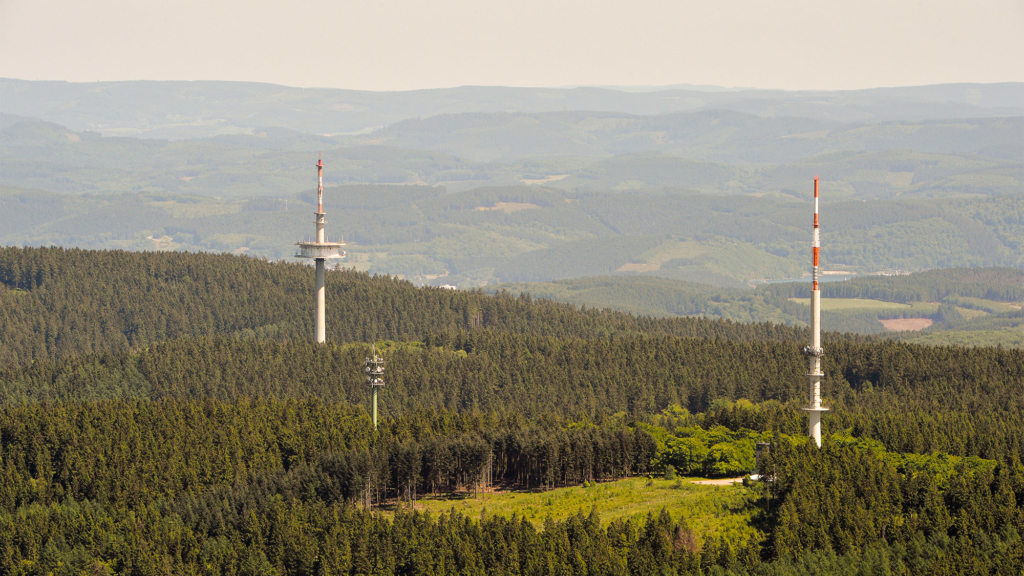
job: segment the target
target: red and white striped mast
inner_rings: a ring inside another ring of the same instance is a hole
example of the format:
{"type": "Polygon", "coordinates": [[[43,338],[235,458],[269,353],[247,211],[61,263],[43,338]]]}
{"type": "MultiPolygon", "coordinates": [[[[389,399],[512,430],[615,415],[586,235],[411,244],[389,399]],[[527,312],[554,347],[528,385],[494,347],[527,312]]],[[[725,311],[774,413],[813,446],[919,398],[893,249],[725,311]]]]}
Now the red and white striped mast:
{"type": "Polygon", "coordinates": [[[812,238],[812,267],[811,318],[810,328],[811,334],[811,340],[810,345],[804,348],[804,353],[809,359],[809,369],[808,374],[810,386],[809,406],[803,409],[808,412],[808,436],[816,442],[817,446],[821,447],[821,413],[828,410],[821,402],[821,382],[823,375],[821,368],[821,359],[823,355],[823,350],[821,346],[820,313],[819,266],[820,254],[819,219],[819,177],[814,176],[814,214],[812,238]]]}

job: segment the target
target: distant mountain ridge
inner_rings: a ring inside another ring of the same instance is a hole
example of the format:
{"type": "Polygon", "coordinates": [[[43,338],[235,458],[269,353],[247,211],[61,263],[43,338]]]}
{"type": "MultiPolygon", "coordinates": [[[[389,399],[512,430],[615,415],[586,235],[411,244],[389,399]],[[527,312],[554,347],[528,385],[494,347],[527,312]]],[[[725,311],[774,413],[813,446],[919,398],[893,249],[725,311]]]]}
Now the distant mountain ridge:
{"type": "Polygon", "coordinates": [[[0,98],[3,113],[34,117],[61,124],[78,131],[91,130],[106,134],[176,139],[251,132],[255,127],[278,126],[314,134],[340,134],[364,132],[407,119],[471,112],[503,112],[602,111],[646,115],[722,108],[763,116],[798,116],[840,122],[996,117],[1024,115],[1024,83],[978,84],[954,84],[845,91],[803,91],[755,90],[721,91],[674,89],[639,92],[590,87],[562,88],[463,87],[401,92],[375,92],[318,88],[298,88],[256,83],[208,81],[140,81],[81,83],[0,79],[0,98]]]}
{"type": "Polygon", "coordinates": [[[791,162],[819,154],[846,151],[875,151],[901,149],[944,154],[974,154],[1019,161],[1024,159],[1024,116],[1011,117],[846,123],[796,116],[764,116],[728,110],[704,110],[647,116],[607,112],[479,113],[446,114],[423,119],[409,119],[365,135],[340,138],[343,143],[353,146],[378,145],[443,152],[471,160],[509,162],[533,157],[556,156],[594,157],[651,152],[705,161],[757,163],[791,162]]]}
{"type": "Polygon", "coordinates": [[[613,113],[473,114],[445,115],[422,121],[408,120],[365,137],[335,138],[302,133],[283,128],[264,128],[251,135],[237,134],[190,140],[108,137],[26,117],[0,114],[0,184],[65,192],[156,191],[221,196],[289,195],[309,187],[309,156],[322,150],[327,164],[326,183],[431,184],[462,191],[479,186],[537,184],[569,190],[634,190],[646,188],[686,188],[711,193],[790,193],[806,184],[808,174],[820,174],[830,182],[830,197],[947,196],[953,194],[1005,195],[1021,192],[1024,175],[1024,117],[860,124],[840,124],[800,118],[764,118],[725,110],[643,117],[613,113]]]}

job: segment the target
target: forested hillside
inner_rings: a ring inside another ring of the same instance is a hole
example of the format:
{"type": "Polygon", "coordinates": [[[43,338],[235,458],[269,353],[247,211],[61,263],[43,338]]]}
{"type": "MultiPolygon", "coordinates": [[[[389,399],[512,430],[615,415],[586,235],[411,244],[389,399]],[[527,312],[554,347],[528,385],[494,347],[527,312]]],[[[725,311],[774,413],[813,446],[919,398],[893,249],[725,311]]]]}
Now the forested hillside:
{"type": "MultiPolygon", "coordinates": [[[[1,410],[4,467],[0,491],[0,560],[7,569],[106,565],[111,571],[128,572],[167,563],[180,569],[304,572],[328,569],[359,575],[370,566],[385,574],[439,571],[557,573],[550,565],[574,564],[569,573],[587,573],[608,562],[607,573],[647,574],[668,565],[685,575],[718,565],[738,573],[784,570],[793,564],[870,563],[958,572],[967,561],[976,573],[1015,571],[1021,566],[1019,527],[1024,493],[1020,438],[1023,359],[1019,353],[940,350],[893,344],[880,351],[871,346],[835,350],[840,370],[827,369],[828,383],[852,377],[852,388],[830,400],[829,430],[850,430],[855,436],[827,436],[821,451],[802,440],[799,402],[716,402],[699,415],[671,405],[660,413],[639,404],[627,419],[563,386],[549,370],[561,362],[535,362],[540,354],[595,364],[576,378],[642,396],[652,359],[667,359],[662,339],[578,343],[570,349],[551,350],[571,342],[486,336],[387,350],[394,377],[384,393],[384,406],[394,405],[375,434],[363,406],[340,399],[347,391],[367,393],[355,380],[337,382],[327,374],[358,374],[364,347],[344,349],[303,344],[275,345],[235,340],[158,345],[140,355],[39,362],[0,376],[5,388],[13,381],[38,391],[68,375],[81,398],[108,397],[104,401],[6,403],[1,410]],[[754,440],[771,441],[776,482],[752,488],[761,539],[696,538],[686,522],[664,514],[641,523],[617,521],[605,526],[594,513],[536,529],[523,518],[441,516],[436,518],[400,510],[391,522],[369,512],[366,506],[414,501],[420,494],[478,490],[491,485],[540,489],[678,468],[688,474],[740,473],[751,470],[754,440]],[[446,372],[452,364],[465,363],[465,375],[480,384],[517,366],[538,376],[523,383],[558,382],[547,389],[583,412],[597,408],[595,418],[565,419],[562,405],[532,404],[540,418],[518,408],[527,404],[481,395],[478,402],[458,402],[450,409],[422,405],[468,384],[451,374],[435,379],[403,375],[409,367],[446,372]],[[588,535],[576,545],[608,558],[574,558],[567,548],[543,544],[566,534],[573,541],[588,535]],[[605,370],[619,354],[633,379],[610,378],[605,370]],[[416,552],[428,544],[433,552],[428,560],[416,552]],[[289,383],[269,389],[265,385],[284,377],[289,383]],[[511,557],[503,542],[522,552],[511,557]]],[[[704,341],[725,369],[752,351],[704,341]]],[[[798,372],[802,366],[795,346],[784,344],[789,367],[798,372]]],[[[763,395],[791,396],[765,389],[763,395]]]]}
{"type": "MultiPolygon", "coordinates": [[[[654,319],[510,295],[417,288],[405,281],[348,271],[328,274],[329,344],[311,343],[311,268],[226,255],[7,248],[0,250],[0,510],[0,572],[16,574],[86,571],[98,573],[445,574],[785,574],[868,566],[893,573],[1016,573],[1024,566],[1020,526],[1024,520],[1024,350],[926,346],[837,334],[825,338],[825,442],[820,450],[804,438],[805,332],[798,328],[694,318],[654,319]],[[601,519],[601,505],[563,520],[496,515],[426,514],[417,509],[420,498],[473,498],[485,493],[577,489],[633,476],[741,476],[753,471],[755,442],[770,442],[764,481],[737,488],[743,531],[727,530],[685,504],[642,518],[601,519]],[[373,340],[388,360],[380,429],[372,429],[361,367],[373,340]]],[[[960,282],[969,298],[1015,297],[1016,271],[995,269],[896,279],[895,289],[911,301],[960,282]]],[[[888,287],[869,282],[847,283],[871,296],[888,287]]]]}
{"type": "MultiPolygon", "coordinates": [[[[69,250],[50,248],[0,248],[0,363],[24,363],[36,359],[146,347],[155,342],[186,337],[218,335],[283,341],[307,339],[313,328],[313,269],[309,266],[268,262],[252,258],[206,254],[69,250]]],[[[585,337],[643,333],[749,341],[765,339],[795,341],[805,339],[801,330],[780,325],[735,323],[693,318],[658,319],[602,310],[578,310],[570,305],[507,295],[492,298],[482,293],[417,287],[394,278],[349,271],[330,271],[327,280],[327,320],[329,338],[339,342],[419,339],[436,332],[487,329],[556,337],[585,337]]]]}
{"type": "MultiPolygon", "coordinates": [[[[531,419],[551,415],[577,420],[598,420],[622,412],[637,419],[675,405],[697,413],[713,408],[717,399],[732,398],[800,404],[805,392],[804,364],[798,343],[750,342],[666,337],[632,337],[579,339],[527,336],[485,331],[474,333],[439,334],[417,342],[385,346],[391,365],[384,415],[397,418],[420,409],[435,410],[512,412],[531,419]]],[[[890,420],[889,409],[900,408],[905,423],[894,431],[883,425],[869,434],[902,451],[942,450],[963,455],[994,456],[1022,451],[1021,437],[1013,432],[1024,395],[1024,351],[935,347],[889,342],[857,344],[840,340],[828,344],[831,360],[826,368],[828,403],[838,412],[829,415],[838,430],[855,424],[865,429],[890,420]],[[976,430],[957,429],[925,434],[912,431],[914,426],[934,427],[937,413],[967,419],[976,430]]],[[[317,398],[363,405],[368,394],[359,369],[367,351],[364,344],[324,348],[305,343],[278,343],[219,338],[175,341],[153,345],[138,353],[98,354],[4,368],[4,404],[134,399],[238,402],[246,398],[317,398]]],[[[802,419],[797,412],[776,421],[741,421],[740,426],[754,428],[789,426],[802,419]]]]}

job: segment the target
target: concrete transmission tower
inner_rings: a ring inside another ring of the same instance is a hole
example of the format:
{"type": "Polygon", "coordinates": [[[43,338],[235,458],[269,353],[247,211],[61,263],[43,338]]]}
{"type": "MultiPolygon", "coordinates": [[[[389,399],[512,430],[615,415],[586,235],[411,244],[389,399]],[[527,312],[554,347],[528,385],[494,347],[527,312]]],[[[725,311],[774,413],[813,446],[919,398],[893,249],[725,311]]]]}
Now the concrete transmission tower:
{"type": "Polygon", "coordinates": [[[821,447],[821,413],[828,410],[821,402],[821,382],[823,375],[821,368],[821,361],[823,354],[820,333],[820,294],[818,278],[820,247],[818,205],[819,199],[819,178],[815,175],[814,182],[814,216],[812,242],[812,249],[813,269],[811,299],[811,343],[802,351],[809,357],[809,369],[808,374],[810,385],[809,405],[802,410],[808,411],[808,436],[816,442],[817,446],[821,447]]]}
{"type": "Polygon", "coordinates": [[[315,334],[316,342],[321,343],[326,341],[325,318],[325,272],[326,260],[345,257],[345,252],[341,249],[345,242],[328,242],[324,231],[325,215],[323,208],[323,167],[322,158],[318,158],[318,208],[315,217],[316,232],[315,241],[298,242],[299,252],[296,257],[301,258],[314,259],[316,264],[316,323],[315,334]]]}
{"type": "Polygon", "coordinates": [[[385,385],[383,377],[385,361],[377,352],[375,345],[372,348],[372,356],[365,359],[364,366],[364,370],[367,375],[367,383],[370,387],[372,396],[372,417],[374,429],[377,430],[378,414],[378,389],[383,388],[385,385]]]}

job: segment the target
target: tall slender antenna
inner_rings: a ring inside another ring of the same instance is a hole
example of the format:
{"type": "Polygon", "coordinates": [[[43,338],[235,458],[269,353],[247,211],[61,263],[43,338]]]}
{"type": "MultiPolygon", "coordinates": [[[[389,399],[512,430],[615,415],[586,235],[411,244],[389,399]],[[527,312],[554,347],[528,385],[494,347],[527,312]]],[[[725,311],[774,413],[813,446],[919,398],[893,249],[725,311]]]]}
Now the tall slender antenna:
{"type": "Polygon", "coordinates": [[[820,252],[819,217],[819,176],[814,176],[814,213],[812,239],[813,273],[813,290],[818,290],[818,272],[820,252]]]}
{"type": "Polygon", "coordinates": [[[323,172],[322,153],[318,152],[318,161],[317,165],[318,171],[318,208],[317,213],[322,215],[323,211],[323,175],[322,177],[323,172]]]}
{"type": "Polygon", "coordinates": [[[812,270],[811,313],[811,344],[803,349],[804,354],[809,357],[809,370],[807,374],[810,385],[809,406],[803,409],[808,412],[808,436],[816,442],[817,446],[821,447],[821,413],[829,409],[822,406],[820,385],[823,375],[821,368],[821,361],[823,354],[820,335],[820,304],[819,275],[820,253],[819,218],[818,210],[819,206],[819,176],[814,176],[814,213],[812,239],[812,270]]]}

